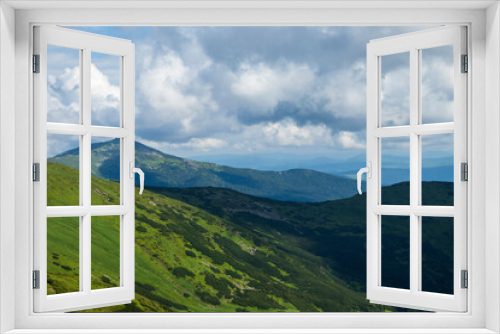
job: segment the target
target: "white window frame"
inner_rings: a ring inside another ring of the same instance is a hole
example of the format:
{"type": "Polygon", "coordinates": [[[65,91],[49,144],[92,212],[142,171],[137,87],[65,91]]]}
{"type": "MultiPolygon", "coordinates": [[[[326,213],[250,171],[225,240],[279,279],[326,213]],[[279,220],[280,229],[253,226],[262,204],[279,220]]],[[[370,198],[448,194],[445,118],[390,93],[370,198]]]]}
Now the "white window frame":
{"type": "Polygon", "coordinates": [[[467,163],[467,131],[466,127],[467,103],[467,73],[462,73],[461,64],[461,56],[467,54],[466,28],[462,26],[446,26],[412,33],[372,40],[367,46],[367,162],[371,169],[371,174],[367,181],[367,298],[373,303],[397,306],[410,305],[416,309],[464,312],[467,308],[467,290],[461,287],[461,270],[467,270],[467,204],[467,182],[461,180],[461,163],[467,163]],[[454,85],[453,121],[446,123],[423,124],[421,104],[421,50],[438,47],[452,44],[454,85]],[[453,217],[453,294],[449,295],[422,291],[422,220],[424,216],[433,217],[453,217]],[[454,166],[454,206],[423,206],[421,201],[422,193],[421,159],[422,155],[421,135],[454,134],[453,146],[454,166]],[[409,55],[409,125],[382,127],[381,84],[382,60],[384,56],[404,53],[409,55]],[[410,234],[409,239],[409,290],[383,286],[381,281],[382,273],[382,250],[383,244],[381,228],[384,218],[391,215],[408,217],[410,234]],[[393,137],[409,138],[410,192],[408,205],[383,205],[381,199],[382,163],[382,140],[393,137]]]}
{"type": "Polygon", "coordinates": [[[39,55],[39,73],[33,74],[34,94],[34,162],[39,164],[39,181],[33,184],[34,202],[34,249],[33,256],[34,269],[39,271],[39,289],[34,289],[34,312],[72,311],[128,303],[135,298],[135,237],[135,190],[133,169],[135,161],[135,104],[134,45],[131,41],[58,27],[36,26],[34,30],[34,54],[39,55]],[[47,82],[48,44],[78,50],[80,65],[80,124],[68,124],[47,122],[47,82]],[[79,291],[52,295],[47,295],[47,226],[49,217],[78,217],[80,222],[79,233],[79,291]],[[47,206],[47,134],[72,135],[79,136],[79,169],[80,183],[79,190],[80,204],[75,206],[47,206]],[[120,285],[112,288],[92,290],[91,283],[91,233],[92,217],[98,216],[118,216],[120,221],[120,247],[119,251],[120,263],[120,285]],[[119,127],[98,126],[92,125],[91,98],[91,58],[93,51],[117,57],[120,65],[120,111],[120,123],[119,127]],[[91,204],[91,144],[92,136],[120,138],[120,203],[116,205],[103,205],[97,206],[91,204]]]}
{"type": "Polygon", "coordinates": [[[166,332],[200,333],[205,331],[215,333],[251,332],[272,333],[297,332],[332,333],[338,332],[363,333],[419,333],[485,333],[500,332],[500,229],[498,225],[500,218],[500,174],[498,168],[500,161],[499,109],[500,73],[500,14],[497,1],[439,1],[427,2],[397,1],[397,9],[388,9],[396,3],[383,1],[357,2],[338,1],[326,2],[311,1],[222,3],[217,1],[184,3],[166,1],[162,4],[144,1],[142,5],[136,2],[122,2],[124,6],[143,7],[144,10],[126,9],[102,10],[105,6],[118,6],[112,1],[77,1],[73,6],[67,2],[26,2],[8,1],[1,4],[0,26],[9,28],[0,31],[1,100],[0,149],[0,181],[13,185],[11,172],[15,171],[15,212],[9,211],[7,205],[10,190],[0,189],[1,231],[0,263],[1,267],[0,288],[2,300],[0,304],[1,330],[17,329],[12,333],[38,333],[37,329],[54,329],[49,332],[77,333],[76,329],[88,329],[85,333],[101,333],[114,329],[118,332],[144,333],[146,329],[162,329],[166,332]],[[205,314],[33,314],[31,285],[32,205],[31,161],[32,153],[32,77],[29,73],[33,24],[73,25],[401,25],[403,21],[405,25],[464,24],[468,26],[470,67],[468,101],[469,107],[468,132],[472,134],[468,144],[470,155],[469,205],[468,209],[469,231],[468,266],[469,270],[468,313],[402,314],[205,314]],[[9,67],[15,66],[15,88],[9,85],[14,73],[9,67]],[[33,9],[20,9],[15,12],[8,5],[33,9]],[[15,134],[5,128],[10,125],[15,128],[15,134]],[[56,9],[59,5],[79,8],[56,9]],[[179,328],[194,329],[190,331],[174,330],[179,328]],[[163,6],[163,10],[147,8],[163,6]],[[13,222],[5,218],[16,217],[13,222]],[[2,73],[11,73],[8,78],[2,73]],[[15,245],[11,240],[15,235],[15,245]]]}

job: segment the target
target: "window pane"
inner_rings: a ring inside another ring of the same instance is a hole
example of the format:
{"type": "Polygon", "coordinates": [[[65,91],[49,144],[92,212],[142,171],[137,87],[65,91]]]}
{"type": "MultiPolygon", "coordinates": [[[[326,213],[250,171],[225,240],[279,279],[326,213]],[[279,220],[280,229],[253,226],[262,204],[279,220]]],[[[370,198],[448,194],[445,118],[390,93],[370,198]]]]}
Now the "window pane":
{"type": "Polygon", "coordinates": [[[382,254],[381,285],[385,287],[390,287],[404,289],[410,289],[410,219],[406,216],[381,216],[381,234],[382,254]]]}
{"type": "Polygon", "coordinates": [[[91,188],[92,192],[91,205],[120,205],[120,183],[121,141],[119,138],[99,137],[92,137],[91,153],[92,165],[92,173],[91,188]]]}
{"type": "Polygon", "coordinates": [[[409,192],[410,169],[409,137],[395,137],[391,138],[381,138],[381,205],[410,205],[409,192]]]}
{"type": "Polygon", "coordinates": [[[453,51],[453,45],[439,47],[421,50],[421,71],[422,81],[421,85],[422,119],[422,124],[430,123],[453,122],[454,118],[453,112],[454,92],[454,73],[453,66],[454,62],[453,51]]]}
{"type": "Polygon", "coordinates": [[[410,83],[409,79],[410,71],[410,59],[409,52],[406,52],[397,54],[384,56],[381,57],[381,126],[395,126],[410,125],[409,120],[410,110],[409,105],[410,83]]]}
{"type": "Polygon", "coordinates": [[[120,286],[120,216],[93,216],[91,220],[91,252],[92,256],[91,263],[91,272],[92,276],[91,283],[92,290],[120,286]]]}
{"type": "Polygon", "coordinates": [[[422,291],[450,294],[454,293],[453,283],[454,255],[454,219],[447,217],[422,217],[422,291]]]}
{"type": "Polygon", "coordinates": [[[447,206],[454,206],[454,134],[440,134],[434,135],[421,136],[421,143],[422,147],[421,151],[422,163],[422,205],[447,206]]]}
{"type": "Polygon", "coordinates": [[[120,125],[120,72],[120,57],[94,52],[92,52],[91,59],[91,108],[92,112],[91,116],[91,120],[92,125],[119,127],[120,125]]]}
{"type": "Polygon", "coordinates": [[[47,294],[49,295],[80,291],[79,282],[79,269],[80,265],[79,248],[79,235],[80,217],[59,217],[57,218],[47,218],[47,294]]]}
{"type": "Polygon", "coordinates": [[[80,124],[80,50],[57,46],[49,45],[47,47],[47,121],[50,122],[80,124]]]}
{"type": "Polygon", "coordinates": [[[76,206],[80,205],[79,183],[80,183],[79,167],[80,159],[80,137],[76,135],[47,134],[47,206],[76,206]]]}

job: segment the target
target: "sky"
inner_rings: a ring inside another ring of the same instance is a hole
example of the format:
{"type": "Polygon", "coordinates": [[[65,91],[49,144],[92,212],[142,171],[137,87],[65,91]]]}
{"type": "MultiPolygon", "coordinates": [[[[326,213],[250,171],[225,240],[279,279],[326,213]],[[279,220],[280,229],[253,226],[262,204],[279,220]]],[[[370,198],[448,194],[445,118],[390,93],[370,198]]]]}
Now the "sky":
{"type": "MultiPolygon", "coordinates": [[[[136,48],[136,140],[170,154],[185,157],[203,156],[207,160],[218,155],[265,154],[276,152],[298,156],[332,156],[340,159],[365,154],[366,128],[366,45],[370,40],[430,28],[424,27],[313,27],[70,27],[75,29],[132,40],[136,48]]],[[[422,52],[422,117],[424,123],[453,121],[453,79],[451,46],[446,46],[422,52]]],[[[49,98],[48,121],[78,123],[79,60],[77,51],[51,46],[49,50],[48,75],[49,98]]],[[[384,126],[407,125],[409,118],[409,54],[382,57],[382,122],[384,126]]],[[[116,126],[119,121],[119,63],[117,57],[92,53],[92,124],[116,126]]],[[[49,141],[49,157],[75,146],[75,141],[49,141]]],[[[428,140],[438,151],[443,142],[439,140],[428,140]]]]}

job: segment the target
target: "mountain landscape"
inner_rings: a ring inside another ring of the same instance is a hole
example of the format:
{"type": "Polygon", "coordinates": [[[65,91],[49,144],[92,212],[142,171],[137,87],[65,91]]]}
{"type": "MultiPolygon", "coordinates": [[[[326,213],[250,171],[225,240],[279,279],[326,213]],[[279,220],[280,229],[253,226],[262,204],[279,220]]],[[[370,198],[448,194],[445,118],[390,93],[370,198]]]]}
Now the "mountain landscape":
{"type": "MultiPolygon", "coordinates": [[[[259,170],[286,170],[294,168],[298,168],[314,170],[320,172],[355,179],[358,170],[362,167],[366,165],[366,155],[357,155],[349,158],[325,157],[308,156],[307,154],[300,156],[274,152],[270,153],[235,155],[195,156],[191,159],[199,161],[206,161],[238,168],[244,167],[259,170]]],[[[383,155],[382,177],[382,185],[386,186],[402,182],[409,181],[409,163],[408,156],[383,155]]],[[[423,181],[434,181],[453,182],[453,156],[446,157],[425,157],[423,162],[422,177],[423,181]]]]}
{"type": "MultiPolygon", "coordinates": [[[[262,171],[251,169],[235,168],[204,162],[199,162],[170,155],[136,142],[136,166],[142,169],[147,176],[145,180],[146,186],[187,188],[192,187],[215,187],[232,189],[245,194],[281,200],[288,200],[306,202],[317,202],[350,197],[356,193],[356,182],[348,178],[306,169],[295,169],[283,171],[262,171]]],[[[118,139],[106,142],[92,144],[92,175],[97,177],[115,181],[119,180],[120,143],[118,139]]],[[[79,168],[79,149],[77,148],[48,159],[49,161],[75,168],[79,168]]]]}
{"type": "MultiPolygon", "coordinates": [[[[366,195],[355,195],[348,198],[318,202],[290,200],[286,201],[245,194],[228,187],[191,187],[178,183],[184,187],[147,186],[142,196],[136,195],[135,239],[136,243],[136,298],[131,304],[88,310],[84,312],[391,312],[408,310],[369,303],[366,296],[366,195]]],[[[79,291],[79,218],[48,218],[47,226],[48,260],[48,294],[79,291]]],[[[427,217],[422,226],[422,278],[425,291],[453,294],[453,219],[427,217]]],[[[120,281],[119,273],[120,225],[118,217],[92,217],[92,290],[118,286],[120,281]]],[[[392,287],[409,288],[409,222],[407,217],[384,216],[382,220],[382,285],[392,287]]],[[[50,159],[47,166],[48,206],[78,204],[79,172],[74,163],[79,151],[72,150],[50,159]]],[[[107,163],[115,157],[117,142],[93,144],[93,171],[92,182],[92,205],[119,204],[119,183],[114,180],[107,163]]],[[[201,171],[213,176],[225,166],[201,163],[166,155],[138,143],[138,159],[145,161],[147,180],[150,170],[193,170],[180,175],[201,171]]],[[[424,205],[453,205],[453,182],[423,182],[424,205]]],[[[383,204],[399,204],[409,202],[409,182],[403,182],[382,189],[383,204]]]]}

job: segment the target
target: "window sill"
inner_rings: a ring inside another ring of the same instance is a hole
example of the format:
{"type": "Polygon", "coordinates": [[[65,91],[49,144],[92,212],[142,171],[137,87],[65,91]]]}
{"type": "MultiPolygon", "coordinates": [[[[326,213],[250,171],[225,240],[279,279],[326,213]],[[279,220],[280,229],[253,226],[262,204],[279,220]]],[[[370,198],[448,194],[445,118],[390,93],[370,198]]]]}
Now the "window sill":
{"type": "Polygon", "coordinates": [[[12,330],[4,333],[7,334],[98,334],[342,334],[377,334],[381,333],[388,334],[464,334],[483,334],[496,333],[487,329],[481,329],[476,329],[205,329],[156,329],[142,330],[136,329],[124,330],[117,329],[105,330],[93,329],[95,330],[79,329],[22,329],[12,330]]]}

